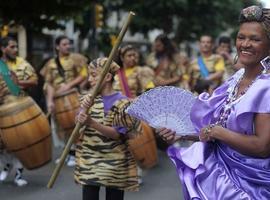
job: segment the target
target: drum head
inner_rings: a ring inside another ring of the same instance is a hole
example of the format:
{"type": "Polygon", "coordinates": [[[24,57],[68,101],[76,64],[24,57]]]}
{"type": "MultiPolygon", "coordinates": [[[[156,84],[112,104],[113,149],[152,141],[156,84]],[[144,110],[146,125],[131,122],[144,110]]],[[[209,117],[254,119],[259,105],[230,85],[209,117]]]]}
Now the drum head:
{"type": "Polygon", "coordinates": [[[19,97],[11,96],[6,103],[0,106],[0,117],[8,115],[10,113],[11,113],[15,112],[20,111],[25,108],[31,106],[29,105],[35,104],[35,103],[31,97],[19,97]]]}

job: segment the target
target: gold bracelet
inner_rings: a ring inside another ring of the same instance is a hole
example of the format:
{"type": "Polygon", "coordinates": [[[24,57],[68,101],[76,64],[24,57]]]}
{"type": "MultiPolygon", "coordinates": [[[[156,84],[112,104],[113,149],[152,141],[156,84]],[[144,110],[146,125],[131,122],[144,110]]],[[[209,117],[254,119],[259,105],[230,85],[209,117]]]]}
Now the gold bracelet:
{"type": "Polygon", "coordinates": [[[204,133],[205,135],[209,135],[210,131],[211,133],[212,128],[216,126],[215,124],[211,124],[209,125],[204,129],[204,133]]]}

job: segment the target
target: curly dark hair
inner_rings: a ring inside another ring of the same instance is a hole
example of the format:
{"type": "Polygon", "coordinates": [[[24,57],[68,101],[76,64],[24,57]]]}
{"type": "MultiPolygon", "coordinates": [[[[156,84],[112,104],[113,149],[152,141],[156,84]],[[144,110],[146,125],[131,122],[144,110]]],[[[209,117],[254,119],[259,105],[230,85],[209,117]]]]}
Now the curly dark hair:
{"type": "Polygon", "coordinates": [[[177,52],[176,48],[171,40],[171,38],[170,40],[166,34],[161,34],[156,37],[155,41],[160,41],[164,46],[164,51],[162,52],[157,52],[156,55],[158,57],[164,55],[168,56],[171,59],[173,59],[173,55],[177,52]]]}

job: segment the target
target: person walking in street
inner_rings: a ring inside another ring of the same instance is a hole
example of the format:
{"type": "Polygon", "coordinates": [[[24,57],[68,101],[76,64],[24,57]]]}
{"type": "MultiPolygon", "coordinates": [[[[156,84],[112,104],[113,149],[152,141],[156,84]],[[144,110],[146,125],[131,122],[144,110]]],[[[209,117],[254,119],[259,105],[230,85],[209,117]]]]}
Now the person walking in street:
{"type": "MultiPolygon", "coordinates": [[[[46,63],[41,72],[45,77],[45,81],[44,88],[46,97],[47,107],[48,112],[52,115],[54,120],[55,109],[57,109],[55,106],[55,98],[61,96],[63,97],[73,91],[78,89],[80,85],[85,79],[87,75],[86,70],[87,64],[87,60],[82,56],[78,54],[74,54],[70,52],[71,48],[71,44],[69,38],[63,35],[60,36],[55,39],[56,50],[57,54],[56,57],[51,59],[46,63]]],[[[60,121],[51,120],[53,124],[53,127],[56,127],[56,131],[54,128],[52,131],[57,132],[60,138],[62,137],[63,142],[65,143],[69,137],[72,126],[67,130],[62,127],[60,121]]],[[[74,146],[73,146],[66,161],[67,165],[71,167],[75,165],[75,155],[74,146]]],[[[74,99],[78,101],[78,96],[74,99]]],[[[66,101],[62,102],[65,106],[66,101]]],[[[59,158],[55,161],[58,162],[59,158]]],[[[74,105],[70,105],[71,107],[74,105]]]]}
{"type": "MultiPolygon", "coordinates": [[[[18,52],[18,48],[17,41],[10,37],[6,37],[1,39],[1,43],[0,44],[2,56],[1,57],[1,61],[5,63],[5,65],[1,65],[0,74],[0,104],[3,105],[10,102],[15,101],[17,97],[27,96],[27,89],[37,85],[37,76],[34,69],[27,61],[22,58],[17,56],[18,52]]],[[[17,186],[23,186],[28,183],[22,176],[24,168],[20,161],[12,154],[8,153],[4,150],[3,154],[0,154],[2,163],[4,167],[0,174],[0,182],[5,181],[13,167],[16,171],[14,182],[17,186]]]]}

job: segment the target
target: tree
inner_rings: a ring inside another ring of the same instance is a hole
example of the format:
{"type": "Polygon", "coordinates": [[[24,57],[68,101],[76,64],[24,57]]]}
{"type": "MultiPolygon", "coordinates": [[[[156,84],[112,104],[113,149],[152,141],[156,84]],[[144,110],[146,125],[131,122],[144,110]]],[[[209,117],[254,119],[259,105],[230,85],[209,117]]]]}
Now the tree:
{"type": "MultiPolygon", "coordinates": [[[[89,36],[89,30],[94,30],[93,11],[95,3],[100,3],[104,8],[104,22],[112,11],[134,11],[136,15],[131,23],[130,28],[133,33],[139,32],[145,34],[154,29],[160,29],[173,36],[176,42],[196,39],[202,34],[209,33],[215,37],[221,32],[230,28],[234,29],[239,24],[237,23],[239,12],[243,7],[256,3],[256,0],[243,0],[239,1],[231,0],[158,0],[94,0],[48,0],[44,1],[28,0],[11,0],[7,1],[1,1],[0,8],[0,26],[11,23],[24,25],[28,32],[41,32],[42,28],[46,27],[50,29],[65,28],[57,22],[61,19],[74,19],[76,28],[80,30],[82,39],[89,36]]],[[[116,31],[104,24],[101,31],[102,35],[99,39],[103,39],[98,44],[104,43],[104,46],[108,46],[108,39],[111,33],[116,31]]]]}
{"type": "Polygon", "coordinates": [[[121,8],[127,11],[132,10],[137,14],[131,26],[132,33],[141,32],[146,35],[149,31],[155,28],[161,29],[166,33],[172,33],[176,41],[179,42],[185,40],[193,40],[198,38],[201,34],[206,33],[216,36],[221,32],[229,28],[235,28],[238,24],[237,19],[238,21],[239,11],[244,7],[255,3],[258,1],[251,0],[247,1],[223,0],[171,0],[161,0],[157,1],[153,0],[149,0],[145,1],[141,0],[124,0],[117,4],[121,8]]]}
{"type": "Polygon", "coordinates": [[[74,18],[82,11],[84,7],[88,5],[89,1],[77,0],[48,0],[44,1],[26,0],[9,0],[7,1],[1,1],[0,8],[0,24],[8,24],[12,23],[23,25],[36,31],[40,31],[42,28],[46,27],[50,29],[60,28],[62,27],[57,20],[62,19],[74,18]]]}

